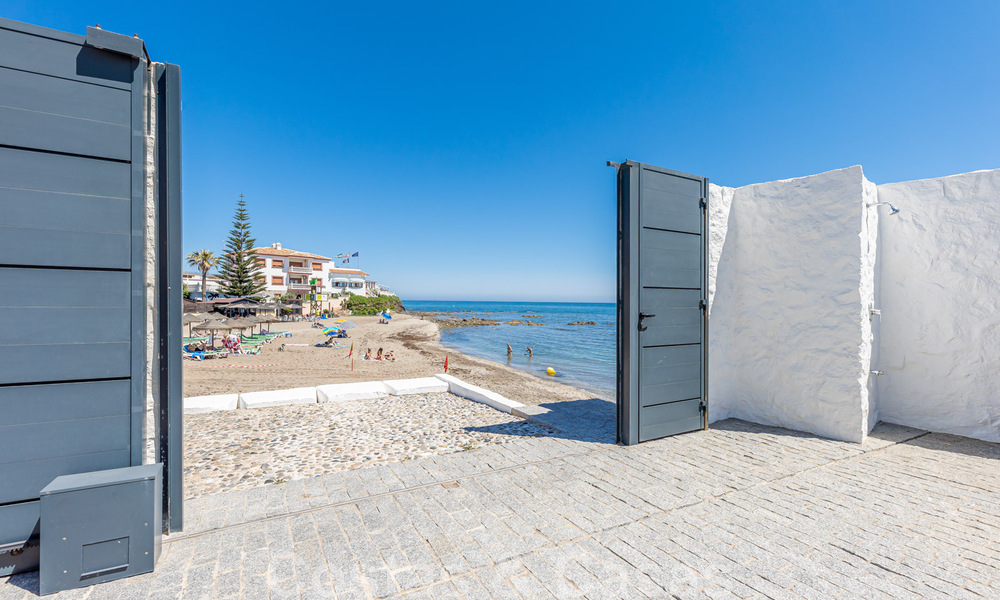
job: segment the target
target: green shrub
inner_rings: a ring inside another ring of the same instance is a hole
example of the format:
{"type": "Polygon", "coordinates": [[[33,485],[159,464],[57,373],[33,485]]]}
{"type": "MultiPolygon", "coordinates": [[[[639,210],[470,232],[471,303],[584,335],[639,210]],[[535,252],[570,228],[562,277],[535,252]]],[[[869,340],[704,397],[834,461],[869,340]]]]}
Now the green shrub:
{"type": "Polygon", "coordinates": [[[397,296],[389,295],[384,295],[373,297],[368,297],[351,294],[344,304],[344,307],[350,310],[354,316],[369,316],[376,315],[386,310],[397,311],[405,311],[405,308],[397,296]]]}

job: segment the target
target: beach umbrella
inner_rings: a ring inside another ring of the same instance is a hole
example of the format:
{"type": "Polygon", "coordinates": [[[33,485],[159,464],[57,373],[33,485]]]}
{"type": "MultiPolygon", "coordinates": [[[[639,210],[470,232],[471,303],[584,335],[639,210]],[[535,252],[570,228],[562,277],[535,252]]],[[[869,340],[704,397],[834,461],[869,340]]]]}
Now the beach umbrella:
{"type": "Polygon", "coordinates": [[[381,314],[381,316],[387,320],[391,320],[392,318],[387,312],[383,311],[381,314]]]}
{"type": "Polygon", "coordinates": [[[224,305],[227,308],[256,308],[261,306],[260,304],[243,299],[224,305]]]}
{"type": "Polygon", "coordinates": [[[322,333],[328,335],[335,334],[339,333],[340,329],[336,327],[330,327],[323,330],[322,333]]]}
{"type": "Polygon", "coordinates": [[[233,318],[226,321],[233,329],[237,329],[242,330],[247,328],[253,325],[244,319],[238,318],[233,318]]]}
{"type": "Polygon", "coordinates": [[[214,331],[229,330],[234,327],[226,321],[215,319],[211,319],[193,327],[197,330],[214,331]]]}
{"type": "Polygon", "coordinates": [[[233,328],[231,324],[225,321],[216,319],[211,319],[193,327],[197,330],[208,331],[212,334],[209,341],[209,346],[214,346],[214,333],[217,331],[227,331],[233,328]]]}
{"type": "Polygon", "coordinates": [[[245,318],[244,320],[251,323],[251,327],[255,325],[263,326],[262,324],[270,321],[265,317],[257,315],[252,315],[245,318]]]}
{"type": "Polygon", "coordinates": [[[351,329],[356,327],[357,326],[354,322],[348,321],[341,321],[343,322],[339,322],[338,326],[342,329],[351,329]]]}
{"type": "Polygon", "coordinates": [[[192,328],[193,324],[198,323],[205,321],[205,317],[198,315],[194,313],[187,313],[182,316],[182,325],[189,325],[189,336],[187,337],[192,337],[192,328]]]}

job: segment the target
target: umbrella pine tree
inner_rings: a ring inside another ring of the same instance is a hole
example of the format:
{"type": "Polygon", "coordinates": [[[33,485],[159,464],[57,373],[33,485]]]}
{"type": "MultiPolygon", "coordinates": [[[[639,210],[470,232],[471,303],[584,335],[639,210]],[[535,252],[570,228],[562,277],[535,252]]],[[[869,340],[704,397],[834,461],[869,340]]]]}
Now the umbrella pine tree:
{"type": "Polygon", "coordinates": [[[233,223],[233,228],[230,232],[225,247],[226,253],[221,262],[220,277],[222,285],[220,291],[224,294],[232,296],[249,297],[260,295],[265,289],[262,269],[253,250],[256,240],[251,236],[250,221],[242,193],[238,201],[233,223]]]}

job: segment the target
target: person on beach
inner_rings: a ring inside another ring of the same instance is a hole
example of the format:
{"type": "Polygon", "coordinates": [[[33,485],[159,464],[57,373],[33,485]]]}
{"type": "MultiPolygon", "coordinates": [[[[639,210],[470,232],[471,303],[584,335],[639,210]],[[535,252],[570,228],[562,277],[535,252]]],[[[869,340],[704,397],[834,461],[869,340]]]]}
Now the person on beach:
{"type": "Polygon", "coordinates": [[[533,354],[532,348],[529,346],[527,347],[526,348],[526,353],[529,359],[532,358],[533,354]]]}
{"type": "Polygon", "coordinates": [[[509,343],[505,346],[507,346],[507,354],[509,360],[512,356],[513,351],[512,348],[509,343]]]}
{"type": "Polygon", "coordinates": [[[368,348],[365,353],[363,357],[363,360],[372,360],[372,352],[371,348],[368,348]]]}
{"type": "Polygon", "coordinates": [[[285,351],[285,344],[281,344],[278,349],[279,352],[281,352],[285,351]]]}
{"type": "Polygon", "coordinates": [[[396,359],[393,350],[392,352],[391,350],[387,352],[385,356],[385,360],[395,362],[396,359]]]}
{"type": "Polygon", "coordinates": [[[383,348],[379,348],[376,355],[375,360],[379,361],[383,360],[383,348]]]}

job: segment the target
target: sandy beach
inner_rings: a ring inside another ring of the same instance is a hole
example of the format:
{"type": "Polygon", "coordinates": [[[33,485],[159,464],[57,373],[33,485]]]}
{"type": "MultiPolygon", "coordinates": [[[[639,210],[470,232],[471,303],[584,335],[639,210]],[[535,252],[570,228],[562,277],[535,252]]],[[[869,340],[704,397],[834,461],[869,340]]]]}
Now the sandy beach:
{"type": "Polygon", "coordinates": [[[551,380],[546,380],[497,363],[448,350],[441,345],[438,327],[433,321],[406,314],[398,314],[387,324],[379,324],[379,317],[350,317],[358,326],[349,331],[350,338],[338,340],[345,348],[320,348],[314,346],[327,338],[309,322],[274,323],[273,329],[291,331],[292,337],[279,339],[264,345],[260,354],[202,361],[184,361],[184,397],[217,394],[283,389],[337,383],[421,377],[444,372],[444,357],[448,356],[449,374],[526,404],[538,404],[591,398],[594,394],[551,380]],[[396,362],[361,360],[368,347],[375,355],[380,347],[385,352],[394,351],[396,362]],[[353,366],[348,350],[354,345],[353,366]],[[283,341],[286,351],[277,351],[283,341]]]}

